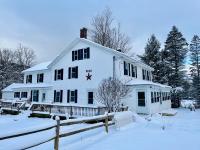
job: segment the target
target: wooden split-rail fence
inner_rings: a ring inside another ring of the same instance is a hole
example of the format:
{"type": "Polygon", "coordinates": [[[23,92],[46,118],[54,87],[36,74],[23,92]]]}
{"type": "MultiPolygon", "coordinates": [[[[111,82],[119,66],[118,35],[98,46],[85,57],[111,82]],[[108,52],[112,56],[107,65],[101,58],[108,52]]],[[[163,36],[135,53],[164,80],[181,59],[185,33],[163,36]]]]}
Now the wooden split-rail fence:
{"type": "Polygon", "coordinates": [[[97,116],[93,117],[90,117],[82,119],[74,119],[62,121],[59,120],[61,119],[56,119],[56,124],[48,127],[36,130],[33,130],[28,132],[24,132],[7,136],[0,137],[0,141],[20,137],[37,133],[50,130],[54,128],[55,130],[55,136],[52,137],[36,144],[30,145],[26,147],[22,148],[23,149],[27,149],[35,147],[48,142],[54,140],[54,150],[58,150],[59,148],[59,139],[65,137],[80,133],[86,131],[105,126],[105,132],[109,133],[108,132],[109,126],[114,125],[114,122],[112,121],[114,117],[114,114],[106,114],[104,115],[97,116]],[[88,128],[87,126],[76,130],[67,132],[65,133],[61,133],[60,130],[61,127],[69,125],[79,124],[82,123],[90,123],[90,125],[88,124],[88,128]],[[98,123],[91,124],[91,122],[96,122],[98,123]]]}

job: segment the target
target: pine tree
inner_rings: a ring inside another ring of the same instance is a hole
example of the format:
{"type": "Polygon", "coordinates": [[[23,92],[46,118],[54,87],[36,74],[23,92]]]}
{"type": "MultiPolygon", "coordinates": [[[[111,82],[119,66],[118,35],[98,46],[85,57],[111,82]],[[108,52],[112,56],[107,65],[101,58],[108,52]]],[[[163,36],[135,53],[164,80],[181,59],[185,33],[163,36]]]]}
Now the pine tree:
{"type": "Polygon", "coordinates": [[[170,69],[168,73],[168,84],[171,86],[175,88],[181,86],[182,84],[182,80],[184,76],[184,74],[182,70],[184,66],[184,59],[186,58],[187,50],[187,45],[188,45],[185,38],[184,38],[182,34],[178,29],[177,27],[173,26],[171,31],[169,33],[167,39],[165,43],[165,48],[164,50],[166,54],[165,59],[169,63],[170,69]]]}
{"type": "Polygon", "coordinates": [[[160,49],[160,43],[157,39],[155,35],[153,34],[148,40],[148,41],[145,48],[145,52],[143,56],[140,56],[143,61],[143,62],[147,64],[153,68],[154,68],[154,71],[152,72],[153,76],[153,81],[156,82],[160,82],[160,74],[159,76],[160,71],[159,66],[160,68],[160,61],[161,61],[159,49],[160,49]]]}
{"type": "Polygon", "coordinates": [[[180,106],[181,92],[181,91],[176,92],[177,87],[182,87],[184,79],[185,74],[183,70],[184,66],[184,59],[186,58],[187,50],[187,44],[186,40],[176,26],[173,26],[171,31],[169,33],[165,43],[165,47],[164,51],[165,55],[165,60],[168,64],[169,68],[167,74],[168,85],[172,86],[173,89],[172,90],[171,95],[172,107],[178,107],[180,106]]]}
{"type": "Polygon", "coordinates": [[[190,68],[191,72],[191,76],[193,77],[193,89],[194,97],[199,100],[200,100],[200,38],[196,35],[195,34],[191,42],[190,47],[190,53],[191,63],[192,67],[190,68]]]}

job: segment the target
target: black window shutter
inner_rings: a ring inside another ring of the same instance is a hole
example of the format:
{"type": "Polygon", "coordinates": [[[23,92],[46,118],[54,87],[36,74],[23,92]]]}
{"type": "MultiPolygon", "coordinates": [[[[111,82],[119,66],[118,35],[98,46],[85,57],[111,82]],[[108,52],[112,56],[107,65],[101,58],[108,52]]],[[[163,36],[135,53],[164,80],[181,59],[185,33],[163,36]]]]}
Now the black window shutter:
{"type": "Polygon", "coordinates": [[[32,75],[30,75],[30,83],[32,83],[32,75]]]}
{"type": "Polygon", "coordinates": [[[76,66],[76,78],[78,78],[78,66],[76,66]]]}
{"type": "Polygon", "coordinates": [[[63,94],[63,90],[61,90],[60,93],[60,101],[62,104],[63,94]]]}
{"type": "Polygon", "coordinates": [[[31,91],[30,99],[32,102],[32,89],[31,91]]]}
{"type": "Polygon", "coordinates": [[[56,99],[56,90],[54,90],[54,103],[56,99]]]}
{"type": "Polygon", "coordinates": [[[63,80],[63,69],[61,69],[61,80],[63,80]]]}
{"type": "Polygon", "coordinates": [[[88,52],[88,57],[87,57],[89,60],[90,56],[90,48],[89,47],[87,48],[88,52]]]}
{"type": "Polygon", "coordinates": [[[130,77],[130,71],[131,73],[130,69],[131,71],[130,67],[130,63],[128,63],[128,72],[130,77]]]}
{"type": "Polygon", "coordinates": [[[44,80],[44,74],[42,74],[42,81],[41,82],[45,81],[44,80]]]}
{"type": "Polygon", "coordinates": [[[69,67],[68,70],[68,79],[71,79],[71,67],[69,67]]]}
{"type": "Polygon", "coordinates": [[[39,81],[39,74],[37,74],[37,84],[39,81]]]}
{"type": "Polygon", "coordinates": [[[70,90],[67,90],[67,103],[69,103],[70,99],[70,90]]]}
{"type": "Polygon", "coordinates": [[[72,51],[72,61],[74,61],[74,51],[72,51]]]}
{"type": "Polygon", "coordinates": [[[55,70],[54,77],[55,82],[57,78],[57,70],[55,70]]]}
{"type": "Polygon", "coordinates": [[[77,90],[75,90],[75,103],[77,103],[77,98],[78,94],[77,96],[77,90]]]}

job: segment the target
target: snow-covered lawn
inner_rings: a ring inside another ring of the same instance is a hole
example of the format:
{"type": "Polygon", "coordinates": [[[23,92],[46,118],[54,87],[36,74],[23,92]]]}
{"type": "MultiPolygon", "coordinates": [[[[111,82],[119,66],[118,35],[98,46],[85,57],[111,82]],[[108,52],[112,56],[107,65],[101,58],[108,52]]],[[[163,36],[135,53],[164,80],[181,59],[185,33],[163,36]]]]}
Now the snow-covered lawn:
{"type": "MultiPolygon", "coordinates": [[[[150,118],[149,121],[137,118],[136,122],[119,129],[115,129],[115,127],[109,127],[109,132],[110,133],[106,134],[104,128],[100,128],[90,131],[85,132],[75,135],[69,137],[61,138],[60,141],[60,149],[81,150],[143,150],[200,150],[200,145],[199,141],[200,137],[200,110],[196,110],[196,112],[189,111],[189,109],[180,108],[182,109],[177,109],[178,112],[176,116],[161,117],[160,115],[155,115],[150,118]]],[[[21,129],[22,130],[24,129],[46,124],[54,124],[55,121],[48,119],[43,119],[29,118],[17,116],[0,116],[0,135],[13,131],[21,129]],[[18,120],[15,119],[18,117],[18,120]]],[[[0,141],[0,149],[15,149],[15,146],[24,144],[47,137],[55,133],[53,131],[50,133],[32,135],[26,138],[19,140],[12,140],[12,145],[10,140],[4,141],[0,141]]],[[[35,150],[36,149],[53,150],[53,141],[31,149],[35,150]]],[[[60,130],[67,131],[75,128],[78,126],[68,126],[70,127],[60,130]]],[[[84,126],[83,124],[78,127],[84,126]]]]}

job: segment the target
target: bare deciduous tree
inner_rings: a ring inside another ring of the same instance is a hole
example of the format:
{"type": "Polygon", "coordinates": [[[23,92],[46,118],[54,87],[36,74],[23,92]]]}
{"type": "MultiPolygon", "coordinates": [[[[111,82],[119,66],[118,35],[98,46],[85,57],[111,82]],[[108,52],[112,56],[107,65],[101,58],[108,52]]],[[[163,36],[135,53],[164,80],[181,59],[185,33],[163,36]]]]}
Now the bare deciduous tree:
{"type": "Polygon", "coordinates": [[[16,48],[15,55],[16,63],[20,65],[29,66],[31,66],[32,65],[35,58],[35,55],[34,50],[31,49],[22,45],[21,43],[17,49],[16,48]]]}
{"type": "Polygon", "coordinates": [[[91,37],[93,41],[107,47],[112,48],[116,50],[120,50],[125,53],[126,52],[128,52],[131,48],[130,44],[130,40],[128,36],[121,32],[120,23],[119,25],[119,22],[117,26],[112,25],[114,24],[111,10],[108,8],[107,8],[102,12],[103,13],[96,16],[92,19],[92,24],[91,22],[92,28],[92,35],[91,37]]]}
{"type": "Polygon", "coordinates": [[[95,95],[97,100],[97,101],[106,106],[109,112],[118,111],[119,111],[120,107],[122,103],[122,100],[128,96],[132,90],[131,91],[131,87],[127,86],[120,81],[120,80],[109,77],[108,79],[104,79],[100,84],[95,95]]]}

